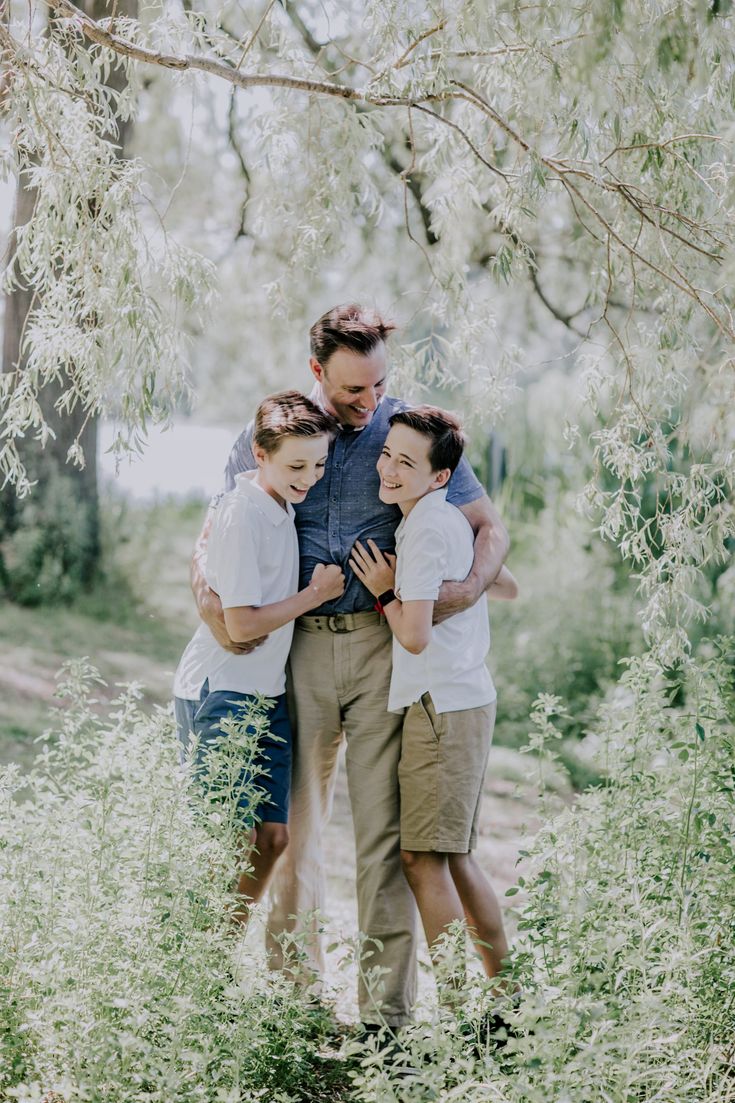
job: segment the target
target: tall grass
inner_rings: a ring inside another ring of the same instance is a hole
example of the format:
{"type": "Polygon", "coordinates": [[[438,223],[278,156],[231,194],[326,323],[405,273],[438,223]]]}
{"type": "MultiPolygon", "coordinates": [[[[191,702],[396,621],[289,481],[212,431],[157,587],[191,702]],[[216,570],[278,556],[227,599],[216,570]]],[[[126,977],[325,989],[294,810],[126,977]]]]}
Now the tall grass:
{"type": "MultiPolygon", "coordinates": [[[[2,773],[0,829],[0,1094],[29,1103],[56,1089],[67,1100],[121,1103],[326,1100],[545,1103],[552,1099],[572,1103],[724,1103],[735,1098],[735,699],[732,646],[722,643],[686,673],[685,705],[673,705],[668,682],[646,659],[631,660],[618,692],[610,698],[595,721],[599,772],[607,780],[561,811],[550,803],[545,824],[530,845],[531,873],[511,891],[522,904],[509,974],[523,993],[519,1007],[504,1009],[513,1034],[500,1049],[483,1035],[480,1016],[495,1002],[485,983],[470,979],[459,1016],[436,1005],[387,1052],[355,1044],[327,1053],[325,1017],[287,982],[252,963],[246,986],[232,979],[228,913],[238,837],[225,800],[198,800],[190,772],[178,765],[170,717],[162,709],[147,717],[130,690],[104,711],[94,700],[94,675],[81,663],[69,671],[64,691],[71,705],[55,717],[57,736],[30,776],[30,799],[19,799],[20,773],[11,766],[2,773]]],[[[542,785],[559,741],[552,696],[537,701],[528,765],[542,785]]]]}

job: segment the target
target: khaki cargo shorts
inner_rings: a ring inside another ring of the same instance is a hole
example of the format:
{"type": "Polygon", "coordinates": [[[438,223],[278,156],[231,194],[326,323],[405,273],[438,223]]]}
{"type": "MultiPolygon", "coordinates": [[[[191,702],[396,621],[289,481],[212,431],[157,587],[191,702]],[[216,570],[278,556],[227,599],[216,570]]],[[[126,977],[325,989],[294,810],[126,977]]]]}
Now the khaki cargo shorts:
{"type": "Polygon", "coordinates": [[[400,790],[400,843],[403,850],[446,853],[469,853],[476,845],[480,801],[495,720],[496,704],[437,714],[428,692],[406,710],[403,723],[401,756],[398,769],[400,790]]]}

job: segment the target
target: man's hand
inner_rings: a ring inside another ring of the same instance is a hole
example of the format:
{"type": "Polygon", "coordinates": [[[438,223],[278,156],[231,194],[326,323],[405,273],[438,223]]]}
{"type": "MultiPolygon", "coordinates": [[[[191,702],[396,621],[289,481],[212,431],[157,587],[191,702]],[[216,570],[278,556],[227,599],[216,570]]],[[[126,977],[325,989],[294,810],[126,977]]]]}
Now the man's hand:
{"type": "Polygon", "coordinates": [[[207,515],[203,528],[196,542],[190,570],[191,587],[200,617],[209,628],[219,646],[233,654],[246,654],[252,651],[266,640],[267,635],[244,643],[234,643],[226,630],[221,602],[218,595],[207,584],[205,570],[207,543],[212,522],[212,510],[207,515]]]}
{"type": "Polygon", "coordinates": [[[219,646],[231,653],[238,655],[250,653],[262,644],[268,637],[267,635],[242,643],[234,643],[228,633],[226,627],[221,602],[215,591],[208,589],[199,607],[200,615],[209,628],[219,646]]]}
{"type": "Polygon", "coordinates": [[[394,589],[396,556],[381,551],[372,539],[368,539],[369,551],[358,541],[354,544],[350,565],[357,576],[371,593],[377,598],[388,590],[394,589]]]}
{"type": "Polygon", "coordinates": [[[472,571],[469,576],[462,582],[454,581],[443,581],[433,611],[433,623],[438,624],[452,616],[474,605],[483,592],[483,587],[472,571]]]}

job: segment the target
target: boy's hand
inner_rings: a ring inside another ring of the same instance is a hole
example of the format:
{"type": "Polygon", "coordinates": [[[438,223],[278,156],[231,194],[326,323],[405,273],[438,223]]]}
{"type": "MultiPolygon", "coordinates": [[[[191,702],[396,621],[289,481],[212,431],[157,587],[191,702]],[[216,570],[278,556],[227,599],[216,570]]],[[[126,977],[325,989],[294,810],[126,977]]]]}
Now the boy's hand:
{"type": "Polygon", "coordinates": [[[368,539],[369,551],[358,541],[354,544],[350,565],[353,571],[366,587],[376,598],[386,591],[394,589],[396,556],[389,553],[383,553],[377,546],[373,540],[368,539]]]}
{"type": "Polygon", "coordinates": [[[316,591],[316,595],[319,599],[318,604],[338,598],[343,593],[345,581],[343,572],[337,564],[318,564],[315,568],[310,581],[310,586],[316,591]]]}

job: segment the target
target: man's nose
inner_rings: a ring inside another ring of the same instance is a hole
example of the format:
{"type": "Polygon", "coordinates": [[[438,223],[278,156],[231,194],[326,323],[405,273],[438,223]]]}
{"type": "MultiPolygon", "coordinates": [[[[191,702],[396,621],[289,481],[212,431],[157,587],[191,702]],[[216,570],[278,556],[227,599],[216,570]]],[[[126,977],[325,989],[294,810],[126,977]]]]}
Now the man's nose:
{"type": "Polygon", "coordinates": [[[372,387],[363,392],[363,402],[364,408],[373,411],[377,410],[378,400],[375,389],[372,387]]]}

